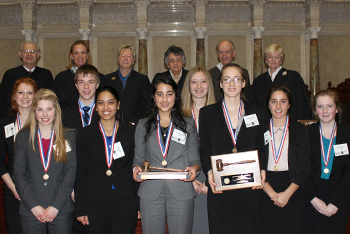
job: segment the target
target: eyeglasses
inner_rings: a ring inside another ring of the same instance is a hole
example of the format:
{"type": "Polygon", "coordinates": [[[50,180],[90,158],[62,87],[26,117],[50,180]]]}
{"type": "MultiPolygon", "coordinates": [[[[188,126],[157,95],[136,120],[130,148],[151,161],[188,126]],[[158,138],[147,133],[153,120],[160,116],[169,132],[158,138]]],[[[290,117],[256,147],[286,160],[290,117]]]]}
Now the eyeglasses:
{"type": "Polygon", "coordinates": [[[221,81],[223,84],[227,84],[231,83],[232,80],[233,82],[238,84],[242,83],[243,79],[241,78],[231,78],[233,79],[229,78],[224,78],[226,79],[222,79],[221,81]]]}
{"type": "Polygon", "coordinates": [[[36,53],[36,51],[31,49],[32,50],[23,50],[22,52],[26,54],[32,53],[32,54],[36,53]]]}

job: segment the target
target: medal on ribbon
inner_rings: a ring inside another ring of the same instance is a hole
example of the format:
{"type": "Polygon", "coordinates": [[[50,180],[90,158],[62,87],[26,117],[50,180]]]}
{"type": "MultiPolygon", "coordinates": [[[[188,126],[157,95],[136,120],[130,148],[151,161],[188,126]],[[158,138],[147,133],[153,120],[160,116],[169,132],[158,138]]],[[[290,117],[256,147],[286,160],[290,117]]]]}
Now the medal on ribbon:
{"type": "Polygon", "coordinates": [[[157,116],[157,137],[159,146],[162,153],[163,158],[162,165],[162,166],[166,167],[167,166],[167,162],[165,159],[169,148],[171,136],[173,125],[172,120],[170,120],[170,123],[167,132],[165,144],[164,146],[161,133],[160,118],[158,114],[157,116]]]}
{"type": "Polygon", "coordinates": [[[191,109],[192,115],[192,116],[195,122],[196,128],[198,131],[198,125],[197,120],[195,114],[195,112],[193,107],[193,105],[191,109]]]}
{"type": "MultiPolygon", "coordinates": [[[[224,100],[223,99],[222,106],[224,115],[226,124],[227,124],[228,129],[232,139],[233,145],[234,143],[234,148],[232,151],[233,153],[237,153],[236,142],[237,142],[237,138],[239,130],[239,124],[237,124],[236,132],[234,129],[232,125],[228,111],[224,100]]],[[[239,119],[241,115],[243,108],[243,103],[241,99],[239,109],[237,122],[239,122],[239,119]]]]}
{"type": "Polygon", "coordinates": [[[104,142],[106,159],[106,162],[108,169],[106,172],[107,177],[112,175],[112,172],[110,168],[112,164],[112,158],[114,150],[114,147],[116,135],[116,131],[118,122],[116,120],[115,122],[114,129],[113,129],[111,145],[110,149],[109,149],[106,135],[103,127],[100,121],[99,124],[99,128],[102,134],[104,142]]]}
{"type": "MultiPolygon", "coordinates": [[[[91,115],[89,117],[88,125],[92,124],[91,123],[92,117],[94,113],[95,106],[95,102],[93,106],[92,105],[91,115]]],[[[83,115],[81,111],[81,107],[78,101],[79,108],[79,112],[81,117],[82,126],[85,127],[83,115]]]]}
{"type": "Polygon", "coordinates": [[[40,130],[39,126],[37,135],[38,141],[39,149],[41,160],[45,173],[43,176],[44,181],[49,179],[49,175],[47,173],[50,163],[53,150],[52,152],[53,145],[54,139],[55,134],[53,129],[50,137],[50,142],[48,150],[46,155],[48,155],[45,157],[42,141],[40,130]]]}
{"type": "Polygon", "coordinates": [[[279,168],[277,165],[278,162],[281,156],[281,155],[286,137],[288,131],[289,125],[289,119],[288,114],[286,117],[286,121],[282,137],[278,151],[276,153],[276,148],[274,134],[273,124],[273,120],[271,117],[270,122],[270,131],[271,139],[272,145],[271,143],[273,156],[276,166],[275,164],[274,170],[278,172],[279,168]]]}
{"type": "Polygon", "coordinates": [[[327,174],[331,171],[327,168],[329,162],[331,149],[332,149],[333,141],[337,131],[337,127],[336,122],[335,122],[333,127],[330,139],[330,143],[329,144],[326,155],[325,154],[323,142],[322,135],[323,137],[322,131],[321,122],[319,127],[320,135],[320,139],[321,149],[322,157],[324,162],[325,168],[323,171],[326,175],[327,174]]]}

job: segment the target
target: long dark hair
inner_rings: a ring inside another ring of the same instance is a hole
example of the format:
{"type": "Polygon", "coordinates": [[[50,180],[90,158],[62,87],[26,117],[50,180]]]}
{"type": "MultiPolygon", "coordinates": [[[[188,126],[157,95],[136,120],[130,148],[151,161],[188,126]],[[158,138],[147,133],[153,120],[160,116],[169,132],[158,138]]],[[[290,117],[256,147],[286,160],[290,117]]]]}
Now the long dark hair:
{"type": "Polygon", "coordinates": [[[152,125],[157,126],[158,123],[157,118],[158,112],[158,108],[155,102],[155,94],[157,90],[157,86],[160,84],[164,84],[172,86],[173,90],[175,94],[175,103],[171,110],[170,114],[174,126],[180,129],[185,133],[187,133],[186,128],[186,123],[182,115],[181,107],[182,103],[181,100],[181,96],[179,95],[177,85],[173,79],[169,76],[159,76],[155,78],[154,78],[152,82],[152,89],[151,98],[149,104],[147,117],[149,117],[146,123],[145,122],[146,133],[144,137],[145,141],[147,141],[147,140],[150,135],[152,131],[156,129],[156,127],[155,126],[152,130],[152,125]]]}
{"type": "MultiPolygon", "coordinates": [[[[118,103],[120,101],[118,92],[113,87],[109,86],[104,86],[106,87],[98,88],[95,94],[95,104],[97,107],[97,100],[99,95],[103,92],[107,92],[111,93],[118,103]]],[[[118,109],[115,116],[115,118],[119,120],[120,118],[120,112],[118,109]]]]}

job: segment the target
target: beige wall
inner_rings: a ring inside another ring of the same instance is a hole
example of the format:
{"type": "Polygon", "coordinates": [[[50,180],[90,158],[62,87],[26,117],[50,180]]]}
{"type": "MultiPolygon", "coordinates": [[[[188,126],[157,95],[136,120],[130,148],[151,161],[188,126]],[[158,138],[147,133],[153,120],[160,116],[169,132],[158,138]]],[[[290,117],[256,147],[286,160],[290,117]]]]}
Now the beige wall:
{"type": "Polygon", "coordinates": [[[8,69],[21,65],[22,63],[18,55],[19,47],[24,40],[22,39],[0,39],[1,50],[0,55],[0,62],[1,66],[0,73],[0,80],[2,80],[4,74],[8,69]]]}
{"type": "MultiPolygon", "coordinates": [[[[160,36],[156,37],[153,37],[153,50],[147,52],[151,54],[151,58],[153,59],[153,66],[152,66],[154,74],[166,71],[166,67],[164,65],[164,55],[167,50],[169,46],[174,45],[182,48],[184,51],[186,58],[186,63],[184,68],[188,70],[191,69],[191,37],[187,36],[160,36]]],[[[150,80],[152,80],[154,75],[150,74],[151,75],[150,80]]]]}
{"type": "Polygon", "coordinates": [[[217,58],[216,47],[217,43],[222,40],[227,39],[232,40],[235,45],[236,51],[236,57],[234,61],[236,63],[240,65],[245,68],[247,66],[246,63],[246,47],[249,45],[246,45],[246,36],[208,36],[208,66],[207,68],[208,70],[212,68],[218,64],[219,62],[217,58]]]}
{"type": "MultiPolygon", "coordinates": [[[[290,35],[278,36],[275,35],[271,36],[264,36],[263,39],[263,55],[264,53],[265,48],[272,44],[279,44],[282,46],[285,53],[285,58],[284,62],[282,66],[287,69],[292,70],[299,71],[297,72],[301,73],[300,50],[301,44],[299,35],[290,35]]],[[[268,71],[267,70],[265,66],[264,68],[264,72],[268,71]]],[[[305,81],[305,77],[303,77],[304,79],[305,81]]]]}
{"type": "Polygon", "coordinates": [[[327,89],[327,82],[331,81],[333,87],[342,82],[346,79],[350,77],[349,71],[350,51],[350,40],[349,36],[337,36],[331,35],[327,36],[319,35],[319,61],[320,83],[320,89],[327,89]]]}
{"type": "Polygon", "coordinates": [[[67,69],[66,68],[66,67],[69,63],[69,53],[71,45],[77,40],[81,39],[79,38],[44,38],[43,41],[43,51],[42,55],[43,63],[43,67],[50,70],[51,71],[54,78],[60,72],[67,69]]]}
{"type": "MultiPolygon", "coordinates": [[[[97,45],[97,59],[97,67],[99,71],[103,74],[108,74],[113,72],[117,70],[118,68],[116,56],[118,51],[119,46],[123,45],[124,44],[131,44],[136,50],[136,59],[135,63],[137,64],[138,49],[138,45],[135,44],[136,40],[136,38],[131,36],[127,37],[102,37],[98,38],[97,45]]],[[[133,68],[137,70],[135,67],[133,68]]]]}

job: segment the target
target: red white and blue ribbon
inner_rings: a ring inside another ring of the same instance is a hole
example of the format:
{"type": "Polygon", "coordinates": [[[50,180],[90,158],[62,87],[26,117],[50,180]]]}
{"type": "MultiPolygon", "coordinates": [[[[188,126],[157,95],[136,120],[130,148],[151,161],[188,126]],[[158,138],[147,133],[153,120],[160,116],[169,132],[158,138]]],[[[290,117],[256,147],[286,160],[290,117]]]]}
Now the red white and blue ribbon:
{"type": "Polygon", "coordinates": [[[53,150],[52,151],[54,141],[54,137],[55,135],[54,130],[52,130],[50,138],[50,144],[46,155],[48,155],[45,157],[42,141],[40,130],[39,126],[38,128],[38,133],[37,135],[39,148],[41,159],[41,160],[45,173],[48,171],[51,159],[51,157],[53,150]]]}
{"type": "Polygon", "coordinates": [[[280,159],[284,144],[288,130],[289,126],[289,118],[290,117],[286,116],[286,122],[285,124],[283,133],[279,148],[277,152],[276,151],[275,140],[274,136],[273,121],[271,117],[270,122],[270,133],[271,137],[273,158],[274,158],[276,164],[278,163],[279,159],[280,159]]]}
{"type": "Polygon", "coordinates": [[[16,122],[18,131],[22,130],[21,129],[21,125],[20,120],[19,113],[17,112],[16,122]]]}
{"type": "MultiPolygon", "coordinates": [[[[82,126],[85,127],[83,116],[82,112],[81,111],[81,107],[79,103],[79,100],[78,102],[79,107],[79,111],[81,118],[82,126]]],[[[94,102],[94,105],[92,107],[91,114],[89,118],[88,125],[92,124],[91,123],[93,113],[94,115],[95,104],[94,102]]]]}
{"type": "MultiPolygon", "coordinates": [[[[224,100],[223,99],[222,106],[224,115],[226,123],[232,139],[232,141],[235,147],[236,147],[237,138],[239,130],[239,124],[237,124],[236,132],[234,129],[232,125],[228,111],[224,100]]],[[[239,109],[237,122],[239,122],[239,119],[243,110],[243,102],[241,99],[239,109]]]]}
{"type": "Polygon", "coordinates": [[[108,149],[108,144],[106,135],[102,124],[99,121],[99,128],[102,134],[104,142],[105,149],[106,161],[107,167],[110,168],[112,164],[112,158],[114,150],[114,147],[116,135],[116,131],[118,123],[116,120],[115,123],[112,136],[111,147],[112,148],[108,149]]]}
{"type": "Polygon", "coordinates": [[[195,114],[195,112],[193,107],[193,105],[191,109],[192,115],[192,116],[195,122],[196,128],[198,131],[198,125],[197,120],[195,114]]]}
{"type": "Polygon", "coordinates": [[[322,136],[323,136],[322,131],[321,122],[319,128],[320,133],[320,137],[321,151],[323,160],[326,167],[328,166],[329,161],[330,157],[330,153],[332,148],[334,137],[336,136],[337,130],[337,125],[335,121],[331,134],[329,146],[327,150],[327,154],[325,156],[325,154],[322,136]]]}
{"type": "Polygon", "coordinates": [[[163,143],[162,136],[161,132],[160,119],[159,115],[157,115],[157,137],[160,149],[162,153],[164,159],[165,159],[169,148],[171,136],[173,126],[172,119],[170,121],[169,128],[168,126],[167,134],[166,138],[165,145],[163,143]]]}

